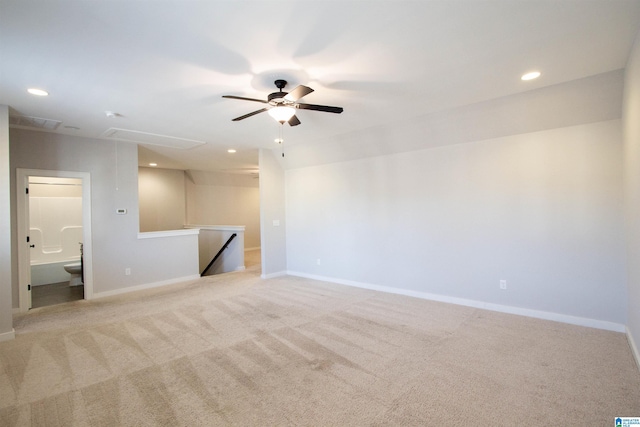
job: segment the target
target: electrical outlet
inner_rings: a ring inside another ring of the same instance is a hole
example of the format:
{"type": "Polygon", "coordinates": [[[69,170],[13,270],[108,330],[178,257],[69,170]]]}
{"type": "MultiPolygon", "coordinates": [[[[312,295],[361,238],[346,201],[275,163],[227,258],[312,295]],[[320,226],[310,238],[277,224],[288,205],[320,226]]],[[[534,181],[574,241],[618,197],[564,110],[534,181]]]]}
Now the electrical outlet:
{"type": "Polygon", "coordinates": [[[125,271],[125,275],[131,275],[131,268],[126,268],[125,271]]]}
{"type": "Polygon", "coordinates": [[[502,290],[506,290],[507,288],[507,281],[505,280],[500,280],[500,289],[502,290]]]}

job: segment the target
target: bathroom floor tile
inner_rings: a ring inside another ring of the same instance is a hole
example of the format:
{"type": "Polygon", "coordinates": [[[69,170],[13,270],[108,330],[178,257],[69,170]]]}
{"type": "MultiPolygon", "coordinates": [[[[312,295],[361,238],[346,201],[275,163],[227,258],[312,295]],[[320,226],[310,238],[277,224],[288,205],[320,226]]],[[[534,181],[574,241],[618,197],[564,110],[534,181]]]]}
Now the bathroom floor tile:
{"type": "Polygon", "coordinates": [[[84,298],[84,286],[79,286],[69,287],[69,282],[61,282],[52,284],[36,286],[32,286],[32,308],[35,308],[79,300],[84,298]]]}

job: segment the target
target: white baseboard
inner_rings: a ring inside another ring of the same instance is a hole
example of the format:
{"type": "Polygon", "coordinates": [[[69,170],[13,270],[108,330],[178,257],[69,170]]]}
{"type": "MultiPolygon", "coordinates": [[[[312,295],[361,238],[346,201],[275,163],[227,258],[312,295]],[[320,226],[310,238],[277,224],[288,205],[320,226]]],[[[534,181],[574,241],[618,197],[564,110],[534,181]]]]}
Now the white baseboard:
{"type": "Polygon", "coordinates": [[[627,338],[638,368],[640,371],[640,352],[638,347],[633,338],[633,336],[630,331],[628,327],[627,326],[626,331],[627,338]]]}
{"type": "Polygon", "coordinates": [[[200,275],[193,275],[189,276],[186,276],[174,279],[145,284],[103,292],[94,293],[91,299],[96,299],[108,297],[132,292],[160,287],[174,284],[184,282],[195,280],[200,278],[200,275]]]}
{"type": "Polygon", "coordinates": [[[3,333],[0,333],[0,342],[7,341],[15,339],[15,331],[12,327],[11,331],[3,333]]]}
{"type": "Polygon", "coordinates": [[[528,309],[454,297],[396,288],[328,277],[314,275],[293,271],[287,271],[287,275],[297,276],[317,280],[383,292],[397,294],[435,301],[471,307],[493,311],[530,317],[587,327],[624,333],[626,330],[626,325],[617,323],[548,312],[528,309]]]}
{"type": "MultiPolygon", "coordinates": [[[[287,271],[281,271],[279,272],[272,273],[266,274],[262,274],[261,277],[263,279],[269,279],[278,277],[285,276],[289,274],[287,271]]],[[[294,275],[296,274],[292,274],[290,275],[294,275]]]]}
{"type": "Polygon", "coordinates": [[[242,266],[237,267],[234,271],[243,271],[247,268],[244,265],[242,266]]]}

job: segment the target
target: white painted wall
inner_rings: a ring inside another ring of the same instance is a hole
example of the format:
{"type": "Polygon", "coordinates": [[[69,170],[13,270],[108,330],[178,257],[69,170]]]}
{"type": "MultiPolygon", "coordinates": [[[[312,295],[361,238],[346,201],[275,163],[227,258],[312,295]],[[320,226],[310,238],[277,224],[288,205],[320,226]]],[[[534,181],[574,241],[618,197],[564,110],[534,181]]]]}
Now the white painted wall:
{"type": "MultiPolygon", "coordinates": [[[[91,174],[93,273],[94,294],[106,294],[155,283],[160,283],[198,275],[197,234],[172,237],[161,237],[150,239],[139,239],[138,179],[137,148],[134,144],[117,143],[50,133],[11,129],[11,197],[15,205],[15,169],[64,170],[87,172],[91,174]],[[127,215],[119,215],[115,212],[120,208],[127,209],[127,215]],[[125,275],[125,268],[131,268],[131,275],[125,275]]],[[[13,297],[13,307],[18,307],[17,273],[12,279],[13,297]]],[[[12,239],[12,269],[17,272],[17,242],[12,239]]],[[[14,207],[12,213],[13,232],[16,233],[16,212],[14,207]]]]}
{"type": "Polygon", "coordinates": [[[186,199],[184,171],[180,170],[140,167],[138,171],[140,222],[140,232],[175,230],[182,229],[186,223],[186,199]]]}
{"type": "Polygon", "coordinates": [[[10,157],[9,134],[9,122],[8,124],[9,110],[7,105],[0,105],[0,341],[14,338],[14,333],[12,319],[12,288],[11,286],[14,275],[17,282],[17,269],[15,275],[12,274],[11,255],[12,257],[11,222],[10,185],[10,157]]]}
{"type": "Polygon", "coordinates": [[[261,249],[262,277],[267,278],[279,275],[285,274],[287,269],[286,224],[285,189],[285,173],[280,164],[271,150],[260,149],[259,154],[260,178],[260,225],[262,245],[261,249]]]}
{"type": "MultiPolygon", "coordinates": [[[[286,169],[290,169],[397,153],[490,139],[617,119],[621,117],[622,101],[624,85],[624,70],[616,70],[559,84],[527,90],[527,83],[523,82],[522,92],[476,103],[415,116],[416,112],[411,112],[403,121],[385,121],[375,127],[348,133],[338,133],[335,137],[287,146],[287,154],[283,160],[286,169]]],[[[346,120],[350,111],[346,111],[335,121],[346,120]]]]}
{"type": "Polygon", "coordinates": [[[625,175],[625,208],[626,218],[628,290],[628,329],[639,367],[640,365],[640,236],[640,32],[637,37],[626,68],[625,93],[623,108],[625,175]]]}
{"type": "Polygon", "coordinates": [[[287,268],[292,272],[352,281],[393,288],[624,324],[627,318],[624,260],[622,192],[622,142],[620,120],[608,121],[404,153],[288,170],[286,174],[287,224],[286,234],[287,268]],[[507,280],[508,290],[499,290],[500,279],[507,280]]]}

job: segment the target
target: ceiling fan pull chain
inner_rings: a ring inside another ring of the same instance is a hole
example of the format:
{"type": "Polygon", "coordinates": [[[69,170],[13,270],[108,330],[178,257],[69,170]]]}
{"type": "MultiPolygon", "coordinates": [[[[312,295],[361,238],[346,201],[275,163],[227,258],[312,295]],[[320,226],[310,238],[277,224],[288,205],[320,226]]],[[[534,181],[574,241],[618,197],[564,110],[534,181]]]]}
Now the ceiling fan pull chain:
{"type": "Polygon", "coordinates": [[[280,132],[279,138],[279,142],[281,146],[282,157],[285,157],[284,152],[284,146],[283,131],[284,123],[281,123],[280,125],[279,134],[280,132]]]}

